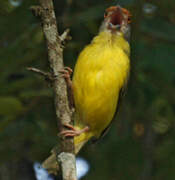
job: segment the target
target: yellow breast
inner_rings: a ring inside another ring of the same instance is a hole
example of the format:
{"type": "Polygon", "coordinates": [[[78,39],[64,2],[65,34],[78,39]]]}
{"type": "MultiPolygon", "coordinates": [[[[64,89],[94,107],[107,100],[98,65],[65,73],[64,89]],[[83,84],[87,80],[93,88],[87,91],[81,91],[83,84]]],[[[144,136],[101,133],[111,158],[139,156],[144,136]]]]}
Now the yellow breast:
{"type": "Polygon", "coordinates": [[[102,32],[93,39],[92,43],[85,48],[81,53],[78,59],[75,67],[73,79],[74,97],[75,104],[76,110],[76,116],[75,123],[76,127],[81,128],[87,125],[90,127],[90,130],[93,135],[98,137],[104,129],[108,126],[112,119],[115,113],[118,100],[119,92],[121,88],[125,82],[128,74],[129,68],[129,45],[127,41],[123,38],[122,34],[118,35],[115,35],[108,32],[102,32]]]}

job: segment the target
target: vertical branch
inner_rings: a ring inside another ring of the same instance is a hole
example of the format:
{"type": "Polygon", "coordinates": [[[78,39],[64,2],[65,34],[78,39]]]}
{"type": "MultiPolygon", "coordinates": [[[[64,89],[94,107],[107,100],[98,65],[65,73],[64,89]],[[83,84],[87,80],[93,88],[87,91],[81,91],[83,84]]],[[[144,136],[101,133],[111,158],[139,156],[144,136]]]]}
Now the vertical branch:
{"type": "MultiPolygon", "coordinates": [[[[47,45],[48,53],[48,58],[51,70],[54,78],[52,83],[54,91],[54,97],[56,113],[57,123],[58,121],[59,132],[63,130],[64,130],[64,128],[63,124],[66,124],[71,123],[72,112],[70,111],[67,95],[67,89],[65,81],[60,75],[59,77],[59,71],[64,68],[63,63],[63,48],[62,44],[67,37],[67,31],[64,32],[63,35],[59,36],[57,29],[56,19],[52,0],[39,0],[40,4],[40,6],[38,6],[32,7],[33,12],[34,10],[35,15],[40,17],[42,22],[43,30],[45,37],[47,45]]],[[[61,139],[61,151],[62,153],[57,156],[57,162],[58,160],[62,171],[63,179],[64,180],[76,180],[75,155],[74,157],[74,145],[73,138],[64,138],[66,139],[61,139]]]]}

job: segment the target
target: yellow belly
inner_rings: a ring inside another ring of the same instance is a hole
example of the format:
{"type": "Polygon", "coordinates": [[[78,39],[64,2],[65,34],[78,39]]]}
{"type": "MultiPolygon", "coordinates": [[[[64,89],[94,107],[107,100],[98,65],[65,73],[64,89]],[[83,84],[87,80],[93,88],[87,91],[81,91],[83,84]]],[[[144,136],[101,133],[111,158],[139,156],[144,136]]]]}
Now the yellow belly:
{"type": "Polygon", "coordinates": [[[117,107],[119,92],[121,88],[125,82],[129,69],[129,60],[123,49],[116,44],[115,43],[102,45],[104,44],[97,42],[91,44],[84,49],[78,58],[76,66],[74,72],[73,80],[74,96],[75,105],[76,109],[75,122],[75,126],[81,129],[82,128],[87,125],[90,127],[90,133],[94,136],[98,137],[104,129],[108,126],[112,119],[115,113],[117,107]]]}

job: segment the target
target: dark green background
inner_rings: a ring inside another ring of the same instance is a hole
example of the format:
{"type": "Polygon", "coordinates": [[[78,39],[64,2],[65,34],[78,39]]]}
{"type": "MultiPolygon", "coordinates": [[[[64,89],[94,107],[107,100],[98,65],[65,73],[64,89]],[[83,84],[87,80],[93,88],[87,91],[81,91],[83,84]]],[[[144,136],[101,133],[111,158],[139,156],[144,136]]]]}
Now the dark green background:
{"type": "MultiPolygon", "coordinates": [[[[132,15],[131,60],[132,67],[130,80],[127,92],[116,120],[113,124],[108,134],[96,144],[90,144],[84,147],[80,154],[89,161],[91,168],[89,174],[82,179],[101,180],[175,180],[175,111],[175,0],[169,0],[148,1],[130,0],[116,1],[108,0],[55,0],[55,7],[59,32],[62,33],[65,28],[70,27],[72,39],[66,46],[64,53],[64,60],[66,65],[73,68],[78,54],[87,43],[98,33],[98,29],[103,18],[104,9],[117,3],[131,10],[132,15]],[[146,3],[151,3],[155,7],[154,11],[148,12],[146,6],[150,5],[146,3]]],[[[47,71],[49,69],[47,59],[47,53],[42,31],[39,20],[33,16],[29,9],[30,5],[37,5],[37,1],[31,0],[23,0],[20,6],[16,7],[12,6],[8,0],[0,0],[0,116],[0,179],[5,180],[11,180],[34,179],[32,169],[32,162],[37,161],[42,162],[49,154],[50,149],[57,143],[57,127],[54,109],[52,91],[47,82],[41,77],[27,71],[25,67],[32,66],[37,67],[47,71]]]]}

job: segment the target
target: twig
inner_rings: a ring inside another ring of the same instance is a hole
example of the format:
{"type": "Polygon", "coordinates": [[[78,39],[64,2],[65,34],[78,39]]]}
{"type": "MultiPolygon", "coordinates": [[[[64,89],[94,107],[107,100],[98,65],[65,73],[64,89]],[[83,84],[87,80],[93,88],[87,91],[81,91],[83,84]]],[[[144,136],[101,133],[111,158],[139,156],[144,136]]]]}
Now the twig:
{"type": "MultiPolygon", "coordinates": [[[[69,108],[69,105],[67,95],[67,90],[65,80],[60,76],[59,75],[59,71],[63,69],[63,50],[62,43],[67,39],[68,35],[68,30],[64,32],[60,37],[58,34],[56,21],[53,4],[52,0],[39,0],[40,4],[40,6],[36,6],[31,8],[34,12],[35,16],[39,16],[41,19],[43,30],[46,40],[48,51],[48,57],[52,73],[55,78],[52,83],[54,91],[55,97],[54,95],[56,113],[57,123],[58,121],[59,132],[65,129],[64,124],[71,123],[72,112],[69,108]]],[[[57,152],[57,161],[59,161],[61,166],[62,172],[63,180],[76,180],[75,161],[74,149],[74,145],[73,138],[64,138],[66,139],[61,139],[61,152],[65,152],[66,153],[61,153],[59,157],[59,152],[57,152]],[[73,156],[72,160],[69,160],[70,156],[73,156]]],[[[39,70],[40,71],[32,69],[35,70],[33,71],[39,73],[45,76],[48,74],[39,70]]]]}
{"type": "Polygon", "coordinates": [[[66,29],[60,37],[60,39],[63,43],[65,40],[71,40],[71,36],[69,36],[70,29],[66,29]]]}
{"type": "Polygon", "coordinates": [[[30,71],[34,72],[45,77],[46,78],[48,78],[52,75],[50,73],[42,71],[42,70],[32,67],[27,67],[26,69],[30,71]]]}
{"type": "Polygon", "coordinates": [[[53,82],[55,78],[56,78],[58,77],[54,77],[51,73],[42,71],[42,70],[32,67],[30,67],[26,68],[26,69],[35,73],[44,77],[46,81],[49,81],[47,82],[51,83],[52,86],[52,82],[53,82]]]}

